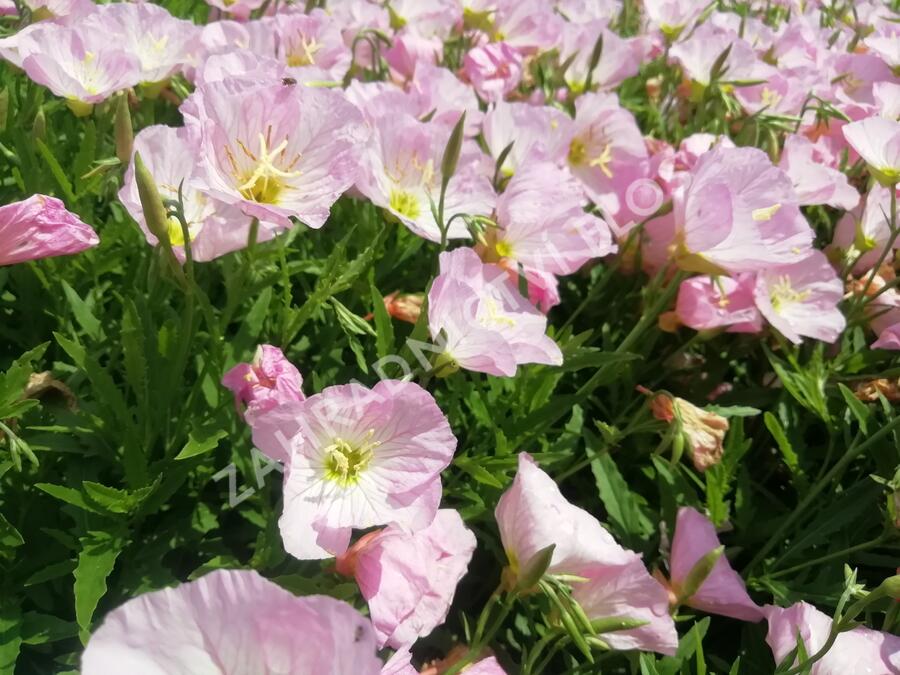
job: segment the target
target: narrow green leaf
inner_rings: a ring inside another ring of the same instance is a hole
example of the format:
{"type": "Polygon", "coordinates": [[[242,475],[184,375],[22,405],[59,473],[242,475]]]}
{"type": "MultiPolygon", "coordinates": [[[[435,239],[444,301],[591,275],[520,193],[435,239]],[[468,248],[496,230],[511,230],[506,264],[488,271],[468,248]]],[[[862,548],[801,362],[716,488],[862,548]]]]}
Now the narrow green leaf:
{"type": "Polygon", "coordinates": [[[864,435],[868,436],[868,421],[871,415],[869,408],[857,398],[850,389],[839,382],[838,387],[851,413],[857,421],[864,435]]]}
{"type": "Polygon", "coordinates": [[[17,600],[9,597],[0,600],[0,675],[15,675],[17,661],[22,641],[22,626],[23,620],[20,606],[17,600]]]}
{"type": "Polygon", "coordinates": [[[182,450],[175,456],[174,460],[185,460],[211,451],[218,447],[219,441],[228,435],[227,430],[222,429],[212,430],[195,430],[189,435],[189,439],[182,450]]]}
{"type": "Polygon", "coordinates": [[[466,456],[462,455],[454,459],[454,464],[474,478],[478,482],[493,487],[503,489],[503,484],[489,472],[476,460],[466,456]]]}
{"type": "Polygon", "coordinates": [[[78,634],[78,628],[76,624],[52,615],[35,612],[26,612],[23,617],[21,633],[23,643],[31,645],[43,644],[73,637],[78,634]]]}
{"type": "Polygon", "coordinates": [[[65,172],[48,146],[42,140],[35,138],[35,143],[41,155],[47,164],[52,174],[56,180],[70,206],[77,201],[76,195],[74,193],[71,182],[69,181],[65,172]]]}
{"type": "Polygon", "coordinates": [[[653,523],[641,510],[638,496],[630,490],[611,455],[607,452],[603,452],[590,463],[600,497],[607,511],[610,522],[619,536],[627,540],[638,541],[645,538],[654,531],[653,523]]]}
{"type": "Polygon", "coordinates": [[[47,483],[36,483],[35,487],[59,500],[72,505],[89,512],[102,515],[103,511],[92,505],[87,502],[82,492],[69,487],[47,483]]]}
{"type": "Polygon", "coordinates": [[[89,337],[94,340],[99,340],[101,336],[101,323],[94,315],[90,307],[74,290],[64,279],[60,281],[65,295],[69,303],[70,307],[77,322],[89,337]]]}
{"type": "Polygon", "coordinates": [[[109,532],[99,531],[92,531],[79,539],[82,547],[78,557],[78,562],[74,574],[75,581],[74,588],[76,619],[81,631],[82,642],[85,642],[90,631],[91,622],[98,603],[107,592],[107,578],[114,568],[115,562],[124,545],[123,540],[109,532]]]}
{"type": "Polygon", "coordinates": [[[384,358],[394,353],[394,331],[391,319],[384,304],[383,297],[376,287],[374,283],[370,283],[370,290],[373,307],[373,315],[376,331],[376,350],[379,358],[384,358]]]}

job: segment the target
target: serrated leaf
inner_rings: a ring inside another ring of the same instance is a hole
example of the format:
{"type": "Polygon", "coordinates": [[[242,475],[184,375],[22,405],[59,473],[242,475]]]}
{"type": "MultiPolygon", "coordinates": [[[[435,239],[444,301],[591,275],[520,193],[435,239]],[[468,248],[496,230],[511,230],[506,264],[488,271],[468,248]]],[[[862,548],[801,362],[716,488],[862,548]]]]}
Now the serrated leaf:
{"type": "Polygon", "coordinates": [[[376,333],[369,323],[359,316],[355,314],[339,301],[335,298],[331,298],[330,302],[341,325],[349,334],[361,335],[366,334],[377,337],[376,333]]]}
{"type": "Polygon", "coordinates": [[[156,486],[158,479],[154,484],[137,489],[132,492],[114,488],[98,483],[90,481],[83,481],[83,488],[88,502],[94,502],[104,509],[113,513],[126,514],[134,511],[156,486]]]}
{"type": "Polygon", "coordinates": [[[868,421],[871,415],[869,408],[858,399],[849,388],[839,382],[838,387],[851,413],[857,421],[864,435],[868,436],[868,421]]]}
{"type": "Polygon", "coordinates": [[[74,589],[76,620],[81,630],[82,642],[86,642],[90,629],[93,616],[99,602],[107,591],[107,578],[114,568],[115,562],[125,544],[122,539],[108,532],[100,531],[92,531],[79,539],[82,548],[78,556],[78,560],[74,575],[74,589]]]}
{"type": "Polygon", "coordinates": [[[645,538],[654,531],[654,526],[648,517],[641,511],[637,496],[629,488],[609,452],[603,452],[590,462],[600,498],[606,508],[609,519],[619,536],[627,540],[638,541],[645,538]]]}
{"type": "Polygon", "coordinates": [[[92,513],[103,514],[103,511],[87,502],[84,495],[81,491],[65,486],[47,483],[36,483],[35,487],[57,499],[92,513]]]}
{"type": "Polygon", "coordinates": [[[503,484],[474,459],[464,456],[459,456],[454,460],[454,464],[474,478],[477,482],[497,488],[502,488],[503,484]]]}

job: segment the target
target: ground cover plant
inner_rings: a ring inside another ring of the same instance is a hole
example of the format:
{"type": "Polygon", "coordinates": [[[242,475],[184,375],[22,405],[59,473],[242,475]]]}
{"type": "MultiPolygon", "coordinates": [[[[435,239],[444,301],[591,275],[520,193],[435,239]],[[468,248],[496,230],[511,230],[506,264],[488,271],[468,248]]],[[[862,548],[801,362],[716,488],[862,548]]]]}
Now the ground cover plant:
{"type": "Polygon", "coordinates": [[[900,395],[897,190],[900,179],[900,3],[809,0],[308,0],[166,0],[157,4],[76,0],[0,0],[0,673],[170,675],[736,674],[885,675],[900,673],[900,395]]]}

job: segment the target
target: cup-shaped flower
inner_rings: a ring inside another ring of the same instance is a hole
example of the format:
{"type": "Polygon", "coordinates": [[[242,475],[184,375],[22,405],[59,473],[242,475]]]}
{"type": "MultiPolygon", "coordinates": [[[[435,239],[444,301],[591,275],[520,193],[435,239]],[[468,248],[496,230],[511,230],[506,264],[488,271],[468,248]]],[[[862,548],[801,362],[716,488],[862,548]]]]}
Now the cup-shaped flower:
{"type": "Polygon", "coordinates": [[[99,244],[99,239],[92,228],[66,209],[63,202],[55,198],[38,194],[21,201],[0,206],[0,266],[14,264],[37,259],[78,253],[99,244]]]}
{"type": "Polygon", "coordinates": [[[762,609],[749,597],[742,579],[733,569],[724,555],[720,555],[711,570],[696,590],[686,598],[681,595],[692,571],[701,560],[720,546],[715,528],[709,519],[691,507],[683,507],[678,511],[669,564],[671,588],[680,602],[699,610],[743,620],[756,622],[763,618],[762,609]]]}
{"type": "Polygon", "coordinates": [[[262,85],[234,91],[226,81],[202,87],[199,109],[202,127],[201,152],[202,169],[197,185],[214,199],[239,207],[245,214],[289,228],[292,216],[313,229],[321,227],[328,217],[332,205],[356,180],[359,148],[368,136],[360,112],[339,93],[286,82],[262,85]]]}
{"type": "Polygon", "coordinates": [[[82,657],[81,672],[85,675],[108,675],[113,672],[135,675],[248,675],[260,673],[302,675],[379,675],[381,664],[376,655],[375,636],[370,622],[347,603],[325,596],[297,597],[251,570],[217,570],[193,582],[137,596],[110,612],[90,639],[82,657]],[[297,639],[298,628],[303,630],[303,639],[297,639]]]}
{"type": "Polygon", "coordinates": [[[114,93],[137,83],[140,65],[136,56],[117,47],[109,41],[109,34],[95,26],[77,30],[67,26],[46,22],[37,25],[26,33],[17,43],[18,56],[27,75],[36,82],[45,86],[56,95],[65,98],[75,113],[80,115],[89,113],[93,104],[103,101],[114,93]]]}
{"type": "Polygon", "coordinates": [[[806,257],[811,249],[813,233],[798,207],[792,183],[784,172],[772,164],[767,155],[756,148],[730,148],[718,146],[698,159],[688,185],[675,193],[674,210],[677,229],[675,259],[679,266],[686,271],[717,274],[762,270],[775,265],[797,262],[806,257]]]}
{"type": "Polygon", "coordinates": [[[725,328],[727,332],[744,333],[753,333],[760,332],[762,328],[762,318],[754,302],[755,275],[748,273],[741,273],[734,277],[720,276],[713,277],[705,276],[693,277],[682,282],[679,288],[675,312],[679,322],[695,330],[706,330],[718,328],[725,328]]]}
{"type": "MultiPolygon", "coordinates": [[[[852,272],[858,276],[869,270],[881,260],[886,245],[891,239],[890,210],[890,190],[895,188],[887,188],[877,184],[873,184],[867,195],[864,203],[846,214],[839,220],[835,230],[832,247],[838,249],[838,254],[846,264],[852,263],[852,272]]],[[[884,259],[891,260],[889,252],[884,259]]]]}
{"type": "Polygon", "coordinates": [[[429,393],[414,383],[383,379],[372,389],[356,384],[329,387],[301,402],[284,404],[258,417],[253,436],[255,444],[271,458],[290,454],[284,487],[284,512],[279,523],[286,550],[299,559],[320,559],[343,553],[349,545],[352,529],[394,524],[411,532],[428,526],[436,515],[441,494],[440,472],[450,463],[457,443],[446,418],[429,393]]]}
{"type": "Polygon", "coordinates": [[[835,342],[846,326],[846,320],[838,306],[843,298],[844,290],[843,284],[825,255],[814,249],[805,259],[794,264],[776,267],[758,273],[754,296],[760,312],[777,330],[794,343],[800,343],[805,336],[831,343],[835,342]]]}
{"type": "Polygon", "coordinates": [[[222,378],[222,384],[234,394],[236,408],[252,426],[258,416],[282,404],[304,401],[305,397],[302,391],[303,378],[298,369],[286,359],[281,349],[272,345],[264,344],[258,346],[251,363],[239,363],[228,371],[222,378]]]}
{"type": "MultiPolygon", "coordinates": [[[[373,141],[365,152],[363,161],[364,169],[356,188],[376,205],[386,210],[417,235],[436,242],[441,241],[441,233],[432,208],[437,208],[442,184],[441,161],[450,133],[443,125],[420,122],[407,113],[381,115],[376,121],[373,141]]],[[[480,173],[464,153],[454,174],[447,185],[444,215],[445,222],[453,220],[448,229],[448,238],[469,238],[469,233],[463,220],[454,216],[463,214],[484,216],[491,213],[496,198],[488,178],[480,173]]]]}
{"type": "Polygon", "coordinates": [[[520,452],[517,474],[512,485],[500,498],[495,513],[512,580],[517,579],[536,555],[555,545],[547,573],[579,576],[586,580],[573,582],[573,596],[582,606],[590,619],[616,618],[646,621],[644,625],[631,629],[602,634],[601,638],[615,649],[638,649],[673,654],[678,641],[674,623],[668,612],[668,594],[665,588],[647,572],[638,554],[619,545],[597,519],[567,501],[552,478],[539,468],[528,454],[520,452]]]}
{"type": "Polygon", "coordinates": [[[860,201],[859,193],[849,183],[846,175],[836,169],[826,165],[824,156],[812,142],[804,136],[792,135],[786,139],[779,165],[791,179],[798,198],[798,204],[802,206],[824,204],[847,210],[854,208],[860,201]]]}
{"type": "Polygon", "coordinates": [[[226,12],[234,17],[235,19],[244,20],[248,19],[252,11],[258,9],[263,5],[265,0],[205,0],[210,6],[226,12]]]}
{"type": "Polygon", "coordinates": [[[500,42],[477,47],[469,51],[464,58],[464,73],[482,99],[489,102],[501,100],[518,86],[523,74],[522,55],[515,49],[504,43],[500,42]]]}
{"type": "Polygon", "coordinates": [[[608,21],[601,19],[578,24],[568,23],[563,30],[560,58],[564,62],[570,62],[565,74],[565,81],[574,92],[583,92],[590,76],[592,87],[596,86],[601,90],[609,90],[621,84],[623,80],[637,74],[641,59],[636,48],[638,42],[634,39],[626,40],[606,28],[608,21]],[[592,72],[590,71],[591,61],[597,47],[600,41],[600,56],[592,72]]]}
{"type": "Polygon", "coordinates": [[[310,14],[280,14],[271,20],[275,23],[278,40],[277,51],[281,62],[291,69],[300,68],[315,69],[323,73],[323,78],[340,81],[345,75],[351,64],[351,51],[343,41],[339,24],[322,9],[314,9],[310,14]]]}
{"type": "Polygon", "coordinates": [[[900,122],[879,116],[874,116],[843,126],[842,131],[847,141],[865,161],[874,177],[884,186],[892,186],[900,183],[900,122]]]}
{"type": "MultiPolygon", "coordinates": [[[[216,201],[197,189],[194,179],[196,168],[196,156],[200,150],[199,130],[194,126],[175,128],[158,125],[143,128],[134,139],[134,150],[141,158],[154,180],[163,199],[177,201],[180,189],[184,216],[190,239],[193,260],[207,261],[247,246],[252,219],[235,207],[216,201]]],[[[125,172],[124,185],[117,196],[143,231],[148,243],[155,246],[159,241],[147,226],[139,197],[133,160],[125,172]]],[[[179,220],[173,216],[167,223],[167,235],[175,253],[181,259],[185,258],[184,232],[179,220]]],[[[273,235],[271,226],[261,225],[257,235],[257,241],[269,240],[273,235]]]]}
{"type": "Polygon", "coordinates": [[[420,637],[424,637],[445,620],[460,580],[465,574],[476,544],[475,536],[465,526],[457,511],[450,509],[440,509],[432,523],[424,529],[409,532],[395,525],[365,536],[337,560],[337,571],[354,576],[368,604],[379,647],[387,645],[396,649],[410,646],[420,637]]]}
{"type": "Polygon", "coordinates": [[[483,264],[474,250],[462,248],[440,255],[440,273],[429,290],[428,309],[429,331],[443,351],[436,367],[439,375],[445,375],[459,368],[501,376],[513,376],[519,364],[532,363],[558,365],[562,364],[562,354],[555,342],[545,334],[547,319],[521,295],[505,269],[492,264],[483,264]]]}
{"type": "Polygon", "coordinates": [[[537,106],[527,103],[499,101],[488,110],[483,121],[483,135],[492,158],[497,162],[506,151],[501,170],[501,175],[510,176],[528,159],[545,160],[560,164],[565,163],[571,139],[572,119],[565,113],[551,106],[537,106]]]}
{"type": "MultiPolygon", "coordinates": [[[[848,631],[840,633],[827,654],[811,666],[810,675],[847,675],[854,673],[877,675],[892,675],[900,671],[900,637],[860,626],[848,631]]],[[[786,609],[769,605],[763,609],[768,622],[768,634],[766,640],[772,651],[776,663],[780,663],[797,647],[798,639],[802,639],[807,655],[813,655],[824,647],[829,637],[832,625],[831,618],[806,602],[799,602],[786,609]]]]}

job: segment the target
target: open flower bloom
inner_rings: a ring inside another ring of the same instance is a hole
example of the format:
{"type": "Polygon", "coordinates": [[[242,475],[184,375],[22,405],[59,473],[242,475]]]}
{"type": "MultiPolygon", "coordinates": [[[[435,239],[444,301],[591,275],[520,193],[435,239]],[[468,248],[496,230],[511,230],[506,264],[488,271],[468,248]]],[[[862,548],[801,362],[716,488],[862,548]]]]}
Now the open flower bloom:
{"type": "Polygon", "coordinates": [[[548,319],[522,297],[505,269],[491,264],[483,264],[472,249],[463,248],[440,254],[440,273],[431,287],[428,298],[428,317],[431,336],[443,350],[435,367],[439,375],[445,375],[459,368],[501,376],[513,376],[519,364],[534,363],[557,365],[562,364],[562,354],[555,342],[545,334],[548,319]]]}
{"type": "Polygon", "coordinates": [[[814,234],[798,208],[792,183],[783,171],[773,165],[765,153],[755,148],[728,148],[719,146],[700,157],[691,175],[692,180],[684,187],[675,191],[674,210],[676,225],[675,261],[685,271],[714,274],[733,273],[766,269],[774,265],[798,262],[809,255],[814,234]]]}
{"type": "Polygon", "coordinates": [[[137,596],[110,612],[91,637],[82,656],[81,671],[84,675],[108,675],[113,672],[133,675],[241,675],[254,673],[304,675],[379,675],[381,664],[376,655],[375,638],[370,622],[349,604],[326,596],[297,597],[251,570],[217,570],[195,581],[137,596]],[[304,639],[297,639],[297,629],[302,629],[304,639]]]}
{"type": "Polygon", "coordinates": [[[516,88],[521,80],[523,71],[521,53],[504,43],[500,42],[477,47],[469,51],[464,57],[464,73],[482,99],[489,102],[499,101],[516,88]]]}
{"type": "Polygon", "coordinates": [[[0,207],[0,266],[44,258],[75,254],[97,245],[100,241],[93,229],[74,214],[66,210],[63,202],[55,198],[38,194],[23,201],[15,202],[0,207]]]}
{"type": "Polygon", "coordinates": [[[446,418],[430,394],[416,384],[385,379],[371,389],[357,384],[331,386],[301,402],[284,404],[258,417],[253,436],[255,445],[272,458],[290,452],[284,487],[284,512],[279,523],[286,550],[299,559],[320,559],[343,553],[349,545],[352,529],[394,524],[410,532],[427,527],[435,519],[441,494],[440,472],[450,463],[457,443],[446,418]]]}
{"type": "Polygon", "coordinates": [[[606,28],[607,20],[596,20],[579,24],[567,23],[563,30],[560,52],[560,60],[564,62],[574,56],[565,73],[565,81],[574,92],[583,92],[587,83],[591,58],[598,41],[602,39],[602,49],[599,60],[591,78],[592,85],[604,91],[616,87],[624,80],[637,74],[643,55],[638,53],[639,40],[632,39],[623,39],[606,28]]]}
{"type": "MultiPolygon", "coordinates": [[[[885,247],[890,239],[890,189],[874,183],[866,197],[864,208],[860,206],[844,215],[836,225],[832,247],[840,251],[842,260],[848,263],[853,262],[852,272],[859,275],[871,269],[881,259],[885,247]]],[[[889,254],[885,260],[892,259],[889,254]]]]}
{"type": "Polygon", "coordinates": [[[566,113],[550,106],[537,106],[526,103],[499,101],[488,109],[483,121],[483,134],[491,156],[497,162],[504,151],[509,147],[501,169],[502,175],[511,176],[526,159],[545,160],[561,165],[565,163],[571,137],[572,120],[566,113]]]}
{"type": "Polygon", "coordinates": [[[680,323],[695,330],[707,330],[725,327],[727,332],[742,333],[753,333],[760,332],[762,328],[762,318],[755,304],[753,295],[756,281],[755,274],[743,273],[733,277],[721,276],[713,277],[705,276],[693,277],[685,280],[680,284],[676,305],[675,313],[680,323]]]}
{"type": "MultiPolygon", "coordinates": [[[[417,670],[411,663],[412,656],[408,649],[399,650],[385,663],[380,675],[439,675],[456,662],[460,656],[456,653],[463,654],[467,653],[464,647],[456,646],[445,659],[425,665],[421,671],[417,670]]],[[[495,657],[489,656],[478,661],[464,668],[465,675],[507,675],[495,657]]]]}
{"type": "Polygon", "coordinates": [[[800,343],[803,335],[830,343],[835,342],[846,325],[846,320],[838,306],[844,295],[843,284],[823,253],[813,249],[806,258],[799,262],[758,272],[754,297],[759,310],[772,326],[794,343],[800,343]]]}
{"type": "Polygon", "coordinates": [[[699,17],[705,6],[692,0],[644,0],[644,7],[651,24],[657,27],[665,34],[670,37],[676,37],[686,27],[699,17]]]}
{"type": "MultiPolygon", "coordinates": [[[[442,125],[420,122],[406,113],[381,115],[377,120],[373,141],[363,155],[364,168],[356,188],[376,205],[386,210],[417,235],[435,242],[441,241],[441,233],[432,210],[432,203],[437,210],[441,187],[441,161],[449,136],[449,131],[442,125]]],[[[445,223],[458,214],[489,215],[493,209],[495,196],[490,182],[466,156],[464,148],[464,153],[446,191],[444,217],[445,223]]],[[[461,218],[455,218],[449,227],[448,238],[469,238],[469,231],[461,218]]]]}
{"type": "Polygon", "coordinates": [[[720,462],[724,451],[723,442],[729,427],[727,419],[715,413],[701,409],[682,398],[662,393],[653,396],[649,402],[654,418],[671,423],[677,419],[691,455],[692,462],[697,470],[702,472],[720,462]]]}
{"type": "Polygon", "coordinates": [[[116,92],[137,83],[140,66],[137,57],[116,47],[110,42],[108,33],[97,28],[87,26],[77,29],[47,22],[36,25],[18,40],[16,46],[22,68],[32,80],[45,86],[56,95],[65,98],[76,114],[88,114],[92,104],[101,102],[116,92]]]}
{"type": "Polygon", "coordinates": [[[774,68],[761,61],[751,45],[732,31],[718,28],[707,22],[702,24],[685,40],[679,42],[671,48],[670,54],[682,67],[687,78],[700,90],[711,83],[713,67],[725,51],[730,50],[723,64],[723,70],[720,74],[720,80],[726,82],[736,82],[766,80],[776,72],[774,68]]]}
{"type": "Polygon", "coordinates": [[[885,186],[896,185],[900,180],[900,122],[878,116],[873,116],[844,126],[842,130],[847,141],[865,161],[874,177],[885,186]]]}
{"type": "Polygon", "coordinates": [[[678,641],[674,623],[668,611],[668,594],[665,588],[647,572],[639,555],[619,545],[595,517],[566,501],[552,478],[542,471],[527,453],[520,453],[517,474],[512,485],[501,497],[494,512],[513,578],[517,578],[536,554],[551,545],[555,545],[547,573],[582,576],[588,580],[573,583],[573,594],[592,620],[615,617],[647,621],[645,625],[631,629],[602,634],[601,638],[615,649],[638,649],[674,654],[678,641]]]}
{"type": "Polygon", "coordinates": [[[900,351],[900,323],[895,323],[881,330],[878,334],[877,340],[871,345],[873,349],[880,349],[896,351],[900,351]]]}
{"type": "Polygon", "coordinates": [[[80,33],[90,29],[105,35],[110,44],[126,45],[128,52],[137,58],[139,66],[134,82],[153,83],[163,81],[182,69],[185,64],[190,62],[198,44],[200,29],[191,22],[175,18],[163,7],[150,3],[114,3],[98,6],[97,10],[72,28],[80,33]]]}
{"type": "Polygon", "coordinates": [[[496,9],[492,15],[490,38],[495,41],[504,42],[527,54],[550,50],[557,46],[564,23],[563,19],[553,11],[551,4],[541,0],[500,0],[496,5],[496,9]]]}
{"type": "Polygon", "coordinates": [[[837,170],[826,165],[825,159],[814,144],[808,138],[796,135],[787,137],[779,165],[792,181],[800,206],[825,204],[846,210],[853,209],[860,201],[859,193],[849,183],[846,175],[837,170]]]}
{"type": "Polygon", "coordinates": [[[450,509],[440,509],[429,527],[410,533],[395,525],[366,535],[336,562],[338,571],[355,577],[368,604],[379,647],[388,646],[398,649],[410,646],[419,638],[427,635],[445,620],[460,580],[465,574],[476,545],[475,536],[465,526],[457,511],[450,509]]]}
{"type": "Polygon", "coordinates": [[[252,11],[258,9],[263,5],[265,0],[206,0],[207,4],[228,13],[237,19],[245,20],[249,18],[252,11]]]}
{"type": "Polygon", "coordinates": [[[497,227],[488,231],[486,255],[491,259],[503,260],[513,267],[520,265],[527,271],[532,270],[558,275],[572,274],[590,259],[606,256],[616,251],[609,228],[604,221],[582,210],[583,194],[580,186],[568,171],[548,162],[527,162],[512,178],[497,202],[497,227]]]}
{"type": "Polygon", "coordinates": [[[747,593],[743,580],[733,569],[725,556],[721,555],[700,587],[689,597],[680,597],[679,593],[693,568],[704,557],[720,545],[714,526],[706,517],[691,507],[681,507],[678,512],[669,565],[672,590],[680,602],[696,609],[741,620],[756,622],[763,618],[762,608],[752,601],[747,593]]]}
{"type": "Polygon", "coordinates": [[[236,408],[251,425],[258,416],[282,404],[304,401],[305,397],[302,391],[303,378],[298,369],[286,359],[280,348],[268,344],[258,345],[252,363],[238,363],[223,376],[222,384],[234,394],[236,408]]]}
{"type": "Polygon", "coordinates": [[[339,24],[322,9],[315,9],[309,14],[279,14],[276,18],[266,19],[273,23],[277,37],[277,50],[279,58],[290,70],[302,68],[320,70],[324,75],[321,79],[340,81],[350,68],[352,59],[349,47],[344,43],[339,24]]]}
{"type": "MultiPolygon", "coordinates": [[[[840,633],[828,653],[811,667],[810,675],[848,675],[852,673],[876,675],[893,675],[900,671],[900,637],[860,626],[848,631],[840,633]]],[[[769,605],[764,608],[769,627],[766,640],[772,651],[776,663],[782,662],[797,645],[798,637],[803,640],[806,654],[813,655],[826,645],[831,629],[833,619],[805,602],[799,602],[786,609],[769,605]]]]}
{"type": "Polygon", "coordinates": [[[582,183],[589,197],[610,215],[623,223],[628,219],[625,195],[629,187],[649,175],[649,156],[644,139],[632,114],[621,107],[615,94],[597,93],[587,93],[576,99],[576,114],[568,154],[568,164],[571,171],[582,183]]]}
{"type": "MultiPolygon", "coordinates": [[[[134,152],[138,153],[154,180],[162,198],[177,201],[180,189],[193,260],[206,261],[245,247],[248,241],[251,219],[236,208],[214,200],[198,189],[193,179],[196,168],[196,157],[199,153],[200,141],[196,127],[171,128],[160,124],[143,128],[134,138],[134,152]]],[[[147,227],[138,191],[133,159],[125,173],[124,184],[117,196],[141,228],[150,245],[159,244],[158,239],[147,227]]],[[[171,217],[166,225],[168,238],[178,259],[184,259],[184,232],[178,218],[171,217]]],[[[271,226],[260,225],[257,236],[258,242],[270,239],[273,235],[271,226]]]]}
{"type": "Polygon", "coordinates": [[[339,93],[290,83],[264,84],[234,92],[227,80],[201,88],[199,107],[203,132],[201,142],[201,176],[197,178],[198,187],[217,200],[239,207],[245,214],[289,228],[292,216],[311,228],[320,228],[328,217],[332,204],[356,181],[359,145],[368,137],[360,112],[339,93]]]}

